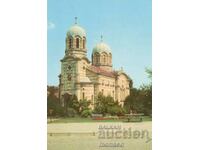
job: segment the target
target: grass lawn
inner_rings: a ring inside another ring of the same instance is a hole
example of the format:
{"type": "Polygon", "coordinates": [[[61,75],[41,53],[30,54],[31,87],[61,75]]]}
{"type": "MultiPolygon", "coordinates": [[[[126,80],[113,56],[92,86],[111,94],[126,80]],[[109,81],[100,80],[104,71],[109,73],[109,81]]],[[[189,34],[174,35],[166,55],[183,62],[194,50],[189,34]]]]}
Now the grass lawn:
{"type": "MultiPolygon", "coordinates": [[[[100,122],[123,122],[127,120],[123,119],[119,119],[103,120],[94,120],[91,118],[87,118],[75,117],[73,118],[61,118],[53,119],[53,121],[51,122],[56,123],[77,123],[81,122],[79,123],[90,122],[95,122],[93,123],[100,122]]],[[[143,121],[152,121],[152,118],[148,116],[144,116],[143,119],[143,121]]],[[[49,121],[48,122],[49,124],[49,121]]]]}

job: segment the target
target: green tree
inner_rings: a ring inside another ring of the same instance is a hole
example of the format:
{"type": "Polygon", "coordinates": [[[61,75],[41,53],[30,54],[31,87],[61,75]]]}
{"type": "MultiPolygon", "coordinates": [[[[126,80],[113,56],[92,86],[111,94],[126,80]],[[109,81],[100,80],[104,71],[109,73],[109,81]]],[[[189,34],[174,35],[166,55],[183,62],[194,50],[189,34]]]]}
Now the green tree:
{"type": "Polygon", "coordinates": [[[79,103],[79,112],[81,113],[85,110],[90,110],[90,107],[89,107],[91,103],[91,101],[84,99],[82,100],[80,100],[79,103]]]}
{"type": "Polygon", "coordinates": [[[55,92],[56,92],[55,88],[51,87],[50,88],[49,93],[47,97],[47,115],[55,116],[56,115],[61,115],[63,110],[62,109],[62,108],[59,103],[59,99],[55,96],[55,92]],[[51,110],[51,115],[50,113],[51,110]]]}
{"type": "Polygon", "coordinates": [[[91,101],[84,99],[83,99],[79,101],[79,113],[81,117],[87,117],[91,115],[91,108],[90,107],[91,101]]]}
{"type": "Polygon", "coordinates": [[[145,114],[150,115],[152,115],[152,69],[146,68],[146,72],[151,81],[151,83],[145,86],[143,86],[143,90],[145,94],[144,104],[145,108],[145,114]]]}
{"type": "Polygon", "coordinates": [[[123,113],[121,106],[117,103],[119,102],[115,102],[113,98],[114,97],[109,96],[105,96],[101,93],[99,93],[97,97],[95,99],[95,104],[94,113],[99,113],[104,115],[105,116],[107,114],[115,115],[119,115],[119,114],[123,113]]]}
{"type": "Polygon", "coordinates": [[[123,108],[119,105],[116,104],[114,105],[113,106],[108,108],[108,113],[112,115],[119,115],[117,116],[122,115],[125,113],[123,108]]]}
{"type": "Polygon", "coordinates": [[[67,107],[74,109],[78,114],[80,106],[78,99],[76,95],[74,95],[70,98],[69,102],[69,106],[67,107]]]}
{"type": "Polygon", "coordinates": [[[64,103],[64,116],[69,116],[68,111],[71,101],[72,97],[70,94],[66,93],[63,95],[64,103]]]}
{"type": "MultiPolygon", "coordinates": [[[[152,81],[150,84],[139,86],[141,87],[137,89],[135,88],[131,88],[130,91],[130,95],[126,98],[124,103],[124,107],[128,113],[133,112],[139,113],[140,112],[145,114],[146,115],[151,115],[152,111],[152,81]]],[[[145,70],[149,78],[152,79],[152,70],[147,68],[145,70]]]]}
{"type": "Polygon", "coordinates": [[[147,115],[151,115],[152,113],[152,86],[150,85],[145,85],[141,86],[141,91],[140,95],[141,95],[144,107],[144,110],[143,110],[146,116],[147,115]]]}
{"type": "Polygon", "coordinates": [[[132,88],[130,91],[130,95],[125,99],[124,103],[124,107],[125,109],[128,113],[132,112],[136,113],[144,111],[143,110],[144,105],[143,104],[143,100],[142,95],[139,94],[141,94],[141,90],[140,89],[132,88]]]}
{"type": "Polygon", "coordinates": [[[106,99],[105,101],[106,97],[101,93],[100,92],[97,96],[96,98],[95,96],[95,104],[94,111],[95,113],[99,113],[105,115],[106,111],[105,103],[106,99]]]}
{"type": "Polygon", "coordinates": [[[145,71],[150,79],[152,79],[152,69],[148,68],[145,68],[145,71]]]}
{"type": "Polygon", "coordinates": [[[81,117],[87,118],[87,117],[91,116],[92,112],[91,114],[91,110],[87,109],[89,110],[83,110],[81,113],[81,117]]]}

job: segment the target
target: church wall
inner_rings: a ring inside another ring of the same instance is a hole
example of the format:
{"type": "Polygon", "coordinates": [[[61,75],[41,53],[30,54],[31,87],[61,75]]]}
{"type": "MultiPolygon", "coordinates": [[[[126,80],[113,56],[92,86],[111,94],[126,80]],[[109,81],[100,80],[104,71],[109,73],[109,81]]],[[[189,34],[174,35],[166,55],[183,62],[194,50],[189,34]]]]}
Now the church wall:
{"type": "Polygon", "coordinates": [[[86,73],[86,75],[90,80],[93,84],[94,86],[94,97],[98,95],[99,84],[98,79],[98,75],[95,73],[91,71],[90,72],[87,68],[86,73]]]}
{"type": "Polygon", "coordinates": [[[109,95],[113,97],[115,100],[115,78],[103,76],[104,75],[99,75],[98,78],[98,84],[99,82],[98,86],[96,93],[98,94],[99,92],[103,93],[103,95],[107,96],[109,95]]]}
{"type": "Polygon", "coordinates": [[[80,85],[81,89],[80,87],[81,91],[80,89],[81,93],[80,98],[81,99],[93,100],[94,92],[94,86],[95,85],[91,84],[84,83],[80,85]]]}
{"type": "Polygon", "coordinates": [[[88,70],[87,68],[86,71],[86,76],[94,83],[98,83],[98,75],[97,74],[93,72],[88,70]]]}
{"type": "Polygon", "coordinates": [[[80,85],[80,96],[78,97],[79,101],[81,99],[85,99],[91,101],[91,108],[95,107],[94,106],[94,84],[90,84],[84,83],[80,85]]]}
{"type": "Polygon", "coordinates": [[[77,61],[77,66],[76,71],[77,81],[75,82],[80,82],[81,80],[81,78],[86,76],[86,68],[88,64],[86,60],[79,60],[81,61],[77,61]]]}
{"type": "Polygon", "coordinates": [[[71,94],[74,94],[75,92],[75,84],[74,84],[76,80],[76,67],[77,65],[75,61],[68,59],[70,60],[68,60],[64,62],[62,62],[61,69],[61,84],[62,86],[61,95],[67,92],[71,94]],[[71,66],[71,70],[68,69],[69,66],[71,66]]]}
{"type": "Polygon", "coordinates": [[[88,66],[89,65],[87,61],[83,59],[79,61],[78,60],[77,71],[77,78],[78,78],[76,86],[77,89],[76,94],[79,100],[84,98],[88,100],[93,100],[92,97],[94,97],[94,87],[93,83],[81,83],[84,81],[81,81],[87,77],[86,73],[86,69],[88,66]]]}
{"type": "Polygon", "coordinates": [[[66,60],[61,62],[61,70],[60,87],[60,93],[62,105],[64,104],[63,102],[62,95],[64,95],[66,93],[72,94],[72,95],[76,94],[76,89],[75,85],[76,79],[76,69],[77,65],[76,61],[75,61],[72,59],[68,59],[66,60]],[[69,65],[72,68],[70,69],[69,70],[69,65]]]}

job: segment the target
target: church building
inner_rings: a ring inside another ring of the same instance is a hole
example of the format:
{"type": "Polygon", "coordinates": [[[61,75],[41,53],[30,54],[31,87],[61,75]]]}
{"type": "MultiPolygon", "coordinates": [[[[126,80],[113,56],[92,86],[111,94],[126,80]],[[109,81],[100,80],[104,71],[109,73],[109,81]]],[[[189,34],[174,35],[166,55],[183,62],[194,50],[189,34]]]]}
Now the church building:
{"type": "Polygon", "coordinates": [[[64,57],[61,60],[61,73],[59,76],[59,89],[61,102],[64,103],[63,95],[67,93],[71,95],[76,95],[79,101],[81,99],[86,99],[91,101],[93,107],[95,102],[95,98],[100,92],[106,96],[110,95],[114,100],[119,102],[119,104],[123,106],[124,99],[130,94],[130,89],[129,85],[131,80],[127,74],[122,69],[118,70],[114,70],[112,67],[112,52],[110,47],[102,40],[94,46],[91,58],[91,62],[87,57],[87,38],[85,30],[81,27],[75,23],[68,31],[66,35],[65,44],[66,44],[64,57]]]}

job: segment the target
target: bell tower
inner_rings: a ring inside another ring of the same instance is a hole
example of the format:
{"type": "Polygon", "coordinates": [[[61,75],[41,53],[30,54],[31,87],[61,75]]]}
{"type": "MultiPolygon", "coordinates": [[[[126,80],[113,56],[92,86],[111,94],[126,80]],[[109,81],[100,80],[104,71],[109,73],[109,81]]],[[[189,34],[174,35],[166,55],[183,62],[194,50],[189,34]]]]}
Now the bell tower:
{"type": "Polygon", "coordinates": [[[86,80],[88,81],[87,77],[86,76],[86,69],[85,69],[90,62],[89,61],[86,56],[87,52],[86,45],[86,33],[84,29],[77,24],[77,17],[75,17],[75,22],[74,24],[67,32],[65,40],[65,54],[63,58],[62,60],[61,58],[61,73],[59,77],[60,79],[60,99],[63,106],[64,106],[64,97],[62,97],[66,94],[71,95],[76,95],[80,100],[81,90],[81,82],[86,80]]]}
{"type": "Polygon", "coordinates": [[[66,40],[65,45],[66,45],[65,50],[65,55],[67,56],[71,56],[80,57],[78,58],[86,57],[87,50],[86,47],[86,33],[84,29],[77,24],[77,17],[75,17],[75,23],[68,31],[66,36],[66,40]]]}

